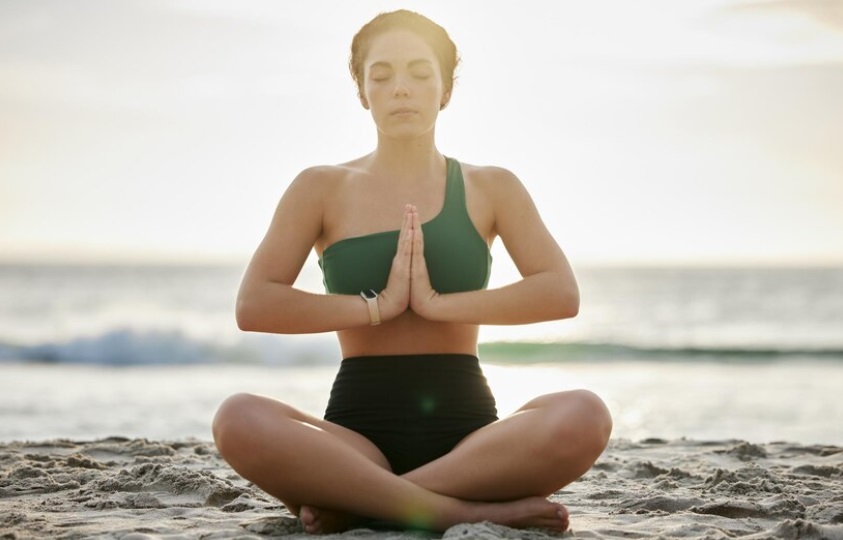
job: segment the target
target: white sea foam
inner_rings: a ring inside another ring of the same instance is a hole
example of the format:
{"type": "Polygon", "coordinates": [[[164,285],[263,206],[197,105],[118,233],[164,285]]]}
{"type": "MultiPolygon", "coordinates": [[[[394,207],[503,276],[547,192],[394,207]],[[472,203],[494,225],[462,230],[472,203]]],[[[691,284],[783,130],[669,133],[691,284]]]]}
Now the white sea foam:
{"type": "MultiPolygon", "coordinates": [[[[266,362],[274,364],[329,363],[336,360],[337,350],[333,336],[261,336],[239,332],[234,321],[234,301],[242,269],[238,267],[96,266],[0,266],[0,359],[108,364],[155,364],[219,362],[266,362]]],[[[484,327],[481,332],[482,341],[538,341],[569,345],[560,358],[575,351],[619,359],[629,358],[629,351],[670,351],[672,360],[701,352],[714,356],[730,351],[769,352],[772,357],[796,353],[843,359],[843,269],[603,269],[582,269],[578,274],[582,292],[582,311],[576,319],[521,327],[484,327]]],[[[509,360],[520,362],[523,349],[509,360]]],[[[497,355],[497,362],[508,360],[497,355]]]]}
{"type": "MultiPolygon", "coordinates": [[[[480,353],[503,414],[543,392],[583,387],[599,392],[613,410],[616,436],[634,438],[653,437],[738,438],[759,442],[782,438],[807,443],[843,443],[843,432],[836,421],[843,415],[843,269],[685,269],[593,269],[578,271],[584,305],[577,319],[514,329],[487,326],[480,353]]],[[[225,396],[240,391],[262,392],[291,402],[314,414],[321,414],[340,355],[333,335],[285,336],[239,332],[233,320],[233,303],[242,269],[238,267],[114,267],[0,266],[0,440],[119,435],[170,438],[193,436],[207,438],[211,414],[225,396]]]]}

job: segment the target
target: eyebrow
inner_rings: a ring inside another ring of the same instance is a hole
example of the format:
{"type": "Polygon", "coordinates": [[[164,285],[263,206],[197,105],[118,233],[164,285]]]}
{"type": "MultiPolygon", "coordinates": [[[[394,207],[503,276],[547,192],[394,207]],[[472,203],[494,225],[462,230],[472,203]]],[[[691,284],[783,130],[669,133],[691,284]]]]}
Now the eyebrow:
{"type": "MultiPolygon", "coordinates": [[[[432,66],[433,64],[430,60],[426,59],[415,59],[408,62],[408,67],[412,68],[417,67],[421,65],[427,65],[432,66]]],[[[370,69],[379,68],[392,68],[392,64],[388,62],[384,61],[377,61],[370,65],[370,69]]]]}

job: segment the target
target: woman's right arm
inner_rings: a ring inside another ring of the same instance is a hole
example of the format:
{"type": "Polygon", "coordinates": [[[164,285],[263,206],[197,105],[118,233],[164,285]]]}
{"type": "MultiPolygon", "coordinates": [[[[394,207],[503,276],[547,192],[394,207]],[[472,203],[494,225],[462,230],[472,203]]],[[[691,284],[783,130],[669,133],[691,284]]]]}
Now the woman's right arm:
{"type": "MultiPolygon", "coordinates": [[[[250,331],[289,334],[326,332],[365,326],[370,322],[368,309],[364,300],[356,295],[331,295],[311,293],[292,287],[315,243],[322,234],[323,214],[325,197],[331,187],[330,172],[324,168],[312,168],[304,171],[296,177],[280,200],[266,235],[255,252],[242,280],[236,303],[236,318],[239,329],[250,331]]],[[[380,298],[381,317],[387,321],[406,309],[380,298]]]]}
{"type": "Polygon", "coordinates": [[[321,234],[326,183],[330,183],[323,169],[306,169],[294,179],[280,200],[266,234],[250,261],[240,286],[236,306],[236,321],[241,330],[277,333],[316,333],[366,324],[367,313],[361,299],[342,296],[330,296],[309,293],[292,287],[312,248],[321,234]]]}

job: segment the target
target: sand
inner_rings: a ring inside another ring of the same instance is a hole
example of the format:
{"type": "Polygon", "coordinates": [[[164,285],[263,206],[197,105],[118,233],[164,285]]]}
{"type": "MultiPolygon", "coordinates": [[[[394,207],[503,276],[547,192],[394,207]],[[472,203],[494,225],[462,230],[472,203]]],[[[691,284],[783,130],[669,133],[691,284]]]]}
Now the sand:
{"type": "MultiPolygon", "coordinates": [[[[709,540],[724,538],[768,539],[815,538],[843,539],[843,447],[781,443],[757,445],[738,441],[714,442],[652,439],[638,442],[615,439],[589,474],[552,496],[570,508],[572,528],[565,536],[585,538],[702,538],[709,540]]],[[[112,438],[87,442],[59,441],[0,444],[0,539],[50,538],[181,539],[313,538],[304,534],[298,522],[279,503],[237,476],[219,457],[211,443],[193,440],[166,442],[141,439],[112,438]]],[[[414,539],[423,538],[542,539],[560,536],[543,530],[520,531],[488,523],[455,526],[442,534],[357,530],[324,538],[414,539]]]]}

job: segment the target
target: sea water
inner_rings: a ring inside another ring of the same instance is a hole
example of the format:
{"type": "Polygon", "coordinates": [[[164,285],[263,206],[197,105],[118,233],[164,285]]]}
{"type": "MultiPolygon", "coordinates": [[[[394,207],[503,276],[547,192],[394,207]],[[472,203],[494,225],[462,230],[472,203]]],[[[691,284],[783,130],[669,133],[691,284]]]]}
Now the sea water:
{"type": "MultiPolygon", "coordinates": [[[[843,268],[577,268],[582,296],[581,314],[576,319],[521,327],[483,327],[479,354],[502,415],[508,414],[535,395],[573,388],[589,388],[602,396],[614,414],[615,436],[636,439],[647,437],[713,439],[737,438],[758,442],[775,440],[843,444],[843,268]]],[[[187,437],[209,438],[212,413],[225,396],[242,390],[279,397],[313,414],[321,414],[340,355],[333,335],[283,336],[240,332],[234,321],[234,303],[243,265],[194,266],[104,265],[0,265],[0,440],[66,438],[83,439],[114,435],[177,439],[187,437]]],[[[305,270],[303,287],[319,291],[318,273],[305,270]]]]}

